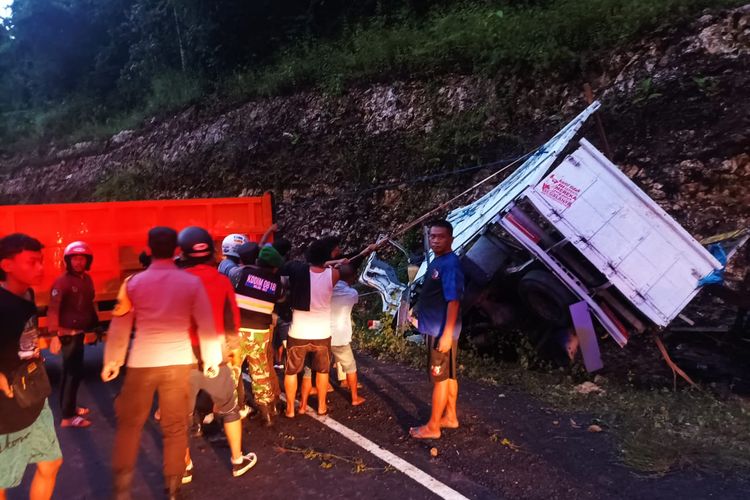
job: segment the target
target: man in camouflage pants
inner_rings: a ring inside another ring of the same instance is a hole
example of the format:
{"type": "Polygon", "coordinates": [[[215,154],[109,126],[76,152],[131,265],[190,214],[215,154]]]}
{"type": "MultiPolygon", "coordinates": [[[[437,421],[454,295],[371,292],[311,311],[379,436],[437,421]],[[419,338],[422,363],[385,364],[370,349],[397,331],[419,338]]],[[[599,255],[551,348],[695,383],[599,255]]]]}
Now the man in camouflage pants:
{"type": "Polygon", "coordinates": [[[273,414],[272,406],[275,399],[275,394],[272,387],[271,374],[268,368],[268,359],[267,350],[271,336],[270,329],[263,330],[246,328],[241,328],[240,330],[242,337],[242,355],[246,357],[249,367],[249,372],[252,379],[252,389],[254,400],[260,411],[263,418],[263,405],[269,409],[271,414],[273,414]]]}
{"type": "Polygon", "coordinates": [[[242,337],[243,354],[247,356],[255,404],[259,411],[263,425],[268,426],[272,425],[272,416],[276,415],[275,396],[271,381],[273,374],[269,372],[268,347],[271,337],[270,330],[274,305],[282,296],[281,280],[278,271],[283,263],[283,257],[271,246],[265,246],[260,251],[256,265],[246,265],[232,274],[232,280],[236,295],[237,303],[240,309],[240,333],[242,337]]]}

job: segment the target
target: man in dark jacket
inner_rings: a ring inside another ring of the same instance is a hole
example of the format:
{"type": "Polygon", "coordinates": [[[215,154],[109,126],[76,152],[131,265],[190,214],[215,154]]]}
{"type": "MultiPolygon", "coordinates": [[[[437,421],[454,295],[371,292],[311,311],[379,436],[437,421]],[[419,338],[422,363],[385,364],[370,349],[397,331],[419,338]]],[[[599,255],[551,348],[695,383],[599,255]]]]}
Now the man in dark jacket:
{"type": "Polygon", "coordinates": [[[84,360],[84,333],[92,330],[99,324],[94,301],[95,291],[93,280],[87,271],[92,267],[93,255],[90,246],[81,240],[68,244],[64,251],[64,257],[66,272],[55,281],[51,290],[48,311],[48,331],[54,336],[50,348],[53,353],[61,352],[63,360],[60,393],[60,402],[62,418],[61,427],[88,427],[92,422],[86,418],[90,411],[86,408],[77,406],[77,392],[83,376],[84,360]]]}

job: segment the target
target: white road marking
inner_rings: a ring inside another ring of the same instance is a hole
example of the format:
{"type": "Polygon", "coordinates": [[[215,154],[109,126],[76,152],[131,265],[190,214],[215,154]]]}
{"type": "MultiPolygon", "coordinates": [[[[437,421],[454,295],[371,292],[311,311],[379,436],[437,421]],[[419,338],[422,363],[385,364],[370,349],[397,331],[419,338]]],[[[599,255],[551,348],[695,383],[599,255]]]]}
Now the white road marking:
{"type": "MultiPolygon", "coordinates": [[[[404,460],[353,430],[340,423],[327,415],[319,416],[309,408],[306,414],[324,425],[337,432],[351,441],[401,472],[440,497],[449,500],[468,500],[468,498],[404,460]]],[[[248,382],[252,381],[247,373],[243,373],[243,379],[248,382]]],[[[286,402],[286,397],[282,394],[280,398],[286,402]]]]}

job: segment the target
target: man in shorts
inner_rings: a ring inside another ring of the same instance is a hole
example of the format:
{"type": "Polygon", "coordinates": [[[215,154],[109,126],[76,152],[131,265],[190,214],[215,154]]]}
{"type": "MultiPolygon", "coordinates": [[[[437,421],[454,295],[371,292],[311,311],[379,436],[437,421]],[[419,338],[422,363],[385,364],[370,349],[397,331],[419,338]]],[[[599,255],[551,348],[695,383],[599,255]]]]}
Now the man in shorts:
{"type": "MultiPolygon", "coordinates": [[[[190,412],[188,421],[192,422],[196,399],[199,391],[203,389],[210,397],[214,406],[214,413],[221,417],[231,456],[232,477],[242,476],[257,463],[256,453],[242,453],[242,425],[236,385],[232,375],[232,366],[241,366],[240,353],[239,331],[240,315],[235,298],[234,290],[229,279],[218,271],[214,265],[214,242],[208,231],[200,227],[190,226],[179,232],[177,241],[181,251],[181,260],[183,269],[201,280],[212,308],[216,331],[222,339],[226,351],[217,376],[210,379],[204,375],[200,355],[198,333],[193,325],[190,330],[191,340],[198,364],[189,374],[190,388],[188,408],[190,412]]],[[[188,447],[186,454],[186,468],[182,478],[182,484],[191,483],[194,468],[188,447]]]]}
{"type": "Polygon", "coordinates": [[[332,298],[332,329],[331,352],[335,361],[343,372],[344,378],[339,377],[339,380],[346,383],[341,385],[348,387],[351,392],[351,402],[354,407],[361,404],[366,400],[358,395],[357,369],[353,351],[351,347],[352,331],[351,313],[354,305],[358,303],[359,294],[352,286],[356,281],[356,274],[353,267],[349,264],[342,264],[339,269],[341,279],[334,286],[332,298]]]}
{"type": "Polygon", "coordinates": [[[0,499],[6,499],[6,489],[16,487],[21,483],[27,464],[37,463],[29,494],[31,499],[50,499],[53,493],[57,474],[62,463],[62,455],[54,427],[53,416],[46,398],[35,404],[21,406],[15,396],[13,386],[13,374],[28,361],[40,358],[34,296],[31,287],[40,284],[43,277],[42,246],[39,241],[26,235],[17,233],[0,239],[0,339],[0,499]]]}
{"type": "MultiPolygon", "coordinates": [[[[329,380],[331,335],[331,300],[334,284],[340,280],[339,270],[325,266],[330,257],[331,251],[329,244],[323,240],[317,240],[310,245],[307,251],[308,264],[299,263],[290,270],[291,304],[293,311],[292,324],[288,334],[287,355],[284,383],[287,400],[286,417],[291,418],[295,416],[294,404],[298,385],[298,374],[304,369],[306,357],[311,357],[310,368],[316,372],[316,387],[327,388],[329,380]]],[[[303,379],[299,411],[305,414],[307,401],[311,388],[310,379],[303,379]]],[[[321,390],[318,396],[318,415],[327,415],[325,391],[321,390]]]]}
{"type": "Polygon", "coordinates": [[[435,255],[427,270],[417,306],[418,316],[418,330],[425,335],[428,350],[429,370],[433,385],[431,417],[426,424],[409,429],[411,437],[419,439],[435,439],[441,437],[441,429],[459,427],[456,408],[458,391],[457,374],[457,360],[458,340],[461,328],[460,301],[463,295],[464,278],[459,259],[452,250],[453,229],[450,223],[444,220],[439,220],[430,224],[429,233],[429,244],[435,255]]]}

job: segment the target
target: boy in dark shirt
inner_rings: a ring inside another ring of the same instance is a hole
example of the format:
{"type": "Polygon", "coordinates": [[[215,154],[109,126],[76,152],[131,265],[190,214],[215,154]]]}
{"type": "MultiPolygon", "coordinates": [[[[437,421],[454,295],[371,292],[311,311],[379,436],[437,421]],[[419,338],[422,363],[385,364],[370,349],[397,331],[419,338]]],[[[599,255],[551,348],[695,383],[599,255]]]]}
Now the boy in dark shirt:
{"type": "Polygon", "coordinates": [[[0,497],[5,499],[5,489],[18,487],[28,464],[37,463],[37,469],[31,484],[30,493],[31,498],[51,498],[54,488],[57,474],[62,463],[62,455],[54,428],[53,417],[46,398],[41,402],[24,407],[16,400],[12,386],[14,372],[25,364],[39,359],[38,332],[36,325],[36,308],[31,286],[40,284],[43,278],[42,245],[35,239],[23,234],[15,233],[0,239],[0,343],[0,497]]]}
{"type": "Polygon", "coordinates": [[[459,426],[456,407],[458,390],[457,375],[457,345],[461,328],[460,301],[463,295],[464,279],[459,260],[451,247],[453,240],[453,229],[450,223],[444,220],[432,222],[429,232],[429,244],[435,255],[434,260],[429,264],[417,307],[418,313],[418,330],[425,335],[427,341],[430,376],[434,384],[431,417],[424,426],[410,428],[410,436],[419,439],[432,439],[441,437],[441,428],[455,428],[459,426]]]}

